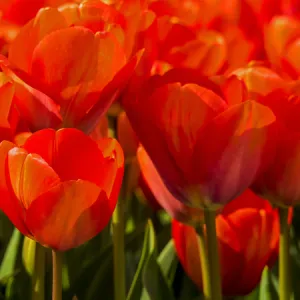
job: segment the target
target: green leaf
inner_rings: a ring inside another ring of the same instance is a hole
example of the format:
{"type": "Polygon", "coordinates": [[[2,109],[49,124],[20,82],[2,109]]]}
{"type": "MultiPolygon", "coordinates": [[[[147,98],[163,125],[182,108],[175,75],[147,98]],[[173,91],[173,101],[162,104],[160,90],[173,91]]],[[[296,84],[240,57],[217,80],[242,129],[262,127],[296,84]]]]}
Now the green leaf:
{"type": "MultiPolygon", "coordinates": [[[[149,220],[148,226],[149,230],[148,239],[148,248],[147,255],[142,272],[142,279],[144,288],[140,300],[156,300],[175,299],[173,293],[170,283],[163,272],[159,264],[158,260],[156,240],[155,234],[152,223],[149,220]]],[[[162,256],[161,260],[162,262],[164,257],[166,265],[171,265],[171,263],[166,260],[165,252],[162,256]]],[[[171,249],[167,248],[167,253],[171,249]]]]}
{"type": "Polygon", "coordinates": [[[262,276],[259,289],[259,300],[271,300],[278,299],[278,294],[273,282],[272,278],[272,274],[268,267],[265,267],[262,276]]]}
{"type": "Polygon", "coordinates": [[[20,232],[16,229],[14,229],[13,233],[6,249],[4,257],[1,264],[0,271],[0,280],[2,283],[7,281],[9,277],[13,276],[15,273],[15,266],[19,249],[20,244],[22,236],[20,232]]]}
{"type": "Polygon", "coordinates": [[[143,287],[142,282],[142,272],[147,260],[151,248],[153,248],[153,227],[151,221],[149,221],[146,227],[143,246],[141,257],[134,277],[127,297],[127,300],[140,300],[140,298],[142,291],[143,287]]]}
{"type": "MultiPolygon", "coordinates": [[[[113,262],[111,258],[107,258],[102,264],[99,268],[94,277],[84,298],[84,299],[89,300],[93,300],[98,298],[99,296],[99,283],[105,284],[105,286],[109,285],[109,281],[112,282],[113,280],[113,268],[111,267],[113,262]]],[[[109,294],[111,294],[112,291],[113,293],[113,289],[112,288],[110,293],[105,293],[105,290],[101,289],[101,291],[104,295],[109,294]]]]}
{"type": "Polygon", "coordinates": [[[178,265],[177,276],[181,277],[178,281],[178,277],[177,280],[176,285],[178,290],[177,293],[178,291],[177,299],[182,300],[184,300],[198,298],[198,300],[202,300],[201,294],[199,290],[189,277],[187,276],[183,270],[181,265],[179,263],[178,265]]]}
{"type": "Polygon", "coordinates": [[[35,263],[35,262],[36,242],[33,240],[27,237],[24,237],[22,252],[22,258],[25,269],[30,276],[33,274],[35,263]]]}
{"type": "Polygon", "coordinates": [[[173,239],[171,239],[167,244],[160,254],[158,258],[158,262],[162,271],[163,271],[164,276],[169,279],[168,280],[169,284],[172,284],[173,282],[177,267],[178,261],[177,256],[175,251],[173,239]]]}
{"type": "MultiPolygon", "coordinates": [[[[77,252],[73,251],[72,253],[66,253],[66,255],[68,262],[65,272],[71,273],[69,277],[70,283],[69,289],[64,291],[63,299],[71,299],[76,295],[80,299],[88,299],[87,296],[91,299],[92,295],[95,295],[96,291],[104,295],[112,295],[113,291],[113,283],[110,274],[113,268],[112,264],[113,258],[113,246],[111,240],[106,240],[106,244],[98,248],[98,243],[93,244],[96,240],[90,242],[90,252],[84,257],[81,250],[77,248],[77,252]],[[101,270],[108,275],[102,280],[101,270]],[[77,257],[76,252],[81,255],[77,257]]],[[[125,235],[125,247],[128,252],[133,251],[142,237],[144,232],[144,228],[139,228],[133,233],[125,235]]],[[[87,245],[83,246],[87,248],[87,245]]],[[[100,239],[102,236],[101,232],[100,239]]]]}
{"type": "Polygon", "coordinates": [[[250,294],[243,297],[244,296],[241,296],[234,299],[236,300],[259,300],[260,294],[260,286],[259,286],[254,290],[253,290],[250,294]]]}

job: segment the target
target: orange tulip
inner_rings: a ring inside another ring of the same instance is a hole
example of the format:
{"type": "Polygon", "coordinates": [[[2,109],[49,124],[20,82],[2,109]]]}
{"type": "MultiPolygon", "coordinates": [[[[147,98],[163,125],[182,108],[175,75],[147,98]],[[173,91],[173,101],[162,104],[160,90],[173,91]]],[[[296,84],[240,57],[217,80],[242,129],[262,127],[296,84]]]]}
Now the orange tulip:
{"type": "Polygon", "coordinates": [[[272,147],[273,131],[275,124],[275,117],[270,109],[254,101],[246,101],[230,107],[221,96],[220,88],[209,80],[187,70],[178,70],[174,69],[162,76],[154,76],[142,86],[136,94],[128,94],[124,99],[123,103],[128,117],[141,143],[144,147],[169,190],[179,200],[189,205],[201,208],[212,205],[222,206],[242,192],[253,182],[257,175],[266,167],[272,156],[272,147]],[[266,157],[266,146],[269,151],[266,157]]]}
{"type": "Polygon", "coordinates": [[[298,57],[298,53],[300,48],[300,23],[299,19],[288,16],[275,16],[271,21],[266,27],[265,32],[265,39],[264,37],[265,48],[268,55],[268,58],[274,67],[279,71],[287,75],[292,78],[298,78],[300,71],[300,65],[298,57]]]}
{"type": "Polygon", "coordinates": [[[115,207],[123,175],[123,153],[117,141],[112,139],[103,139],[96,143],[83,133],[75,129],[61,129],[56,132],[52,129],[45,129],[35,133],[28,138],[23,147],[18,147],[11,143],[4,140],[0,145],[0,169],[1,175],[0,188],[1,198],[0,207],[18,229],[25,235],[48,247],[58,250],[64,251],[80,245],[95,236],[107,225],[115,207]]]}
{"type": "MultiPolygon", "coordinates": [[[[249,190],[225,206],[223,211],[216,219],[217,234],[221,264],[222,291],[224,296],[236,296],[245,295],[251,292],[259,282],[263,270],[266,265],[270,265],[270,258],[274,264],[274,256],[277,257],[279,234],[279,219],[277,210],[273,209],[267,201],[258,197],[249,190]]],[[[188,275],[201,290],[202,287],[201,263],[199,255],[200,251],[199,247],[197,234],[194,228],[180,223],[173,220],[172,229],[172,233],[178,257],[183,267],[188,275]]]]}
{"type": "Polygon", "coordinates": [[[136,58],[128,64],[123,49],[114,34],[110,32],[94,32],[82,26],[69,26],[64,14],[53,8],[46,8],[40,10],[36,17],[23,27],[10,48],[8,61],[3,58],[1,62],[1,66],[5,73],[15,82],[17,105],[22,115],[30,124],[33,130],[41,129],[47,127],[57,128],[63,123],[64,127],[80,127],[88,132],[96,125],[100,116],[107,110],[119,88],[124,85],[135,68],[136,58]]]}

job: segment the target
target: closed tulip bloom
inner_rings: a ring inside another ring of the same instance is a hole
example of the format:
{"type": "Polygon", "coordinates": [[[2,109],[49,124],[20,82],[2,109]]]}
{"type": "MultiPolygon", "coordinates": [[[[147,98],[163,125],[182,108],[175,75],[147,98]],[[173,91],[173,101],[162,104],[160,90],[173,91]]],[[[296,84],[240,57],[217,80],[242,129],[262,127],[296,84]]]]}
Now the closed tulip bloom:
{"type": "Polygon", "coordinates": [[[265,35],[264,40],[266,52],[269,60],[275,69],[295,79],[299,78],[300,70],[300,66],[298,58],[298,53],[300,45],[300,24],[299,19],[291,16],[281,15],[273,18],[270,23],[266,25],[265,31],[265,35]]]}
{"type": "MultiPolygon", "coordinates": [[[[224,296],[241,296],[250,293],[257,285],[260,281],[261,275],[264,267],[274,263],[277,256],[279,235],[279,219],[277,210],[272,208],[268,201],[261,199],[249,190],[248,190],[230,203],[226,205],[222,213],[216,219],[217,234],[221,264],[222,291],[224,296]]],[[[201,263],[199,255],[200,251],[198,243],[198,237],[194,228],[183,224],[173,220],[172,229],[172,233],[178,257],[187,274],[202,291],[202,284],[201,263]]]]}
{"type": "Polygon", "coordinates": [[[220,207],[228,202],[244,191],[254,180],[259,172],[265,169],[272,156],[272,144],[275,122],[275,117],[271,110],[267,107],[254,101],[247,101],[231,106],[223,98],[220,88],[208,80],[188,70],[178,70],[174,69],[162,76],[154,76],[135,94],[128,94],[123,103],[128,117],[140,141],[154,164],[164,183],[173,196],[187,205],[200,208],[214,206],[220,207]]]}
{"type": "Polygon", "coordinates": [[[82,132],[75,129],[61,129],[57,131],[46,129],[35,133],[28,138],[22,148],[4,140],[0,145],[0,167],[1,177],[0,186],[1,198],[0,207],[13,223],[23,234],[52,249],[64,251],[82,244],[95,236],[107,225],[115,207],[123,173],[123,153],[117,141],[112,139],[103,139],[96,143],[82,132]]]}

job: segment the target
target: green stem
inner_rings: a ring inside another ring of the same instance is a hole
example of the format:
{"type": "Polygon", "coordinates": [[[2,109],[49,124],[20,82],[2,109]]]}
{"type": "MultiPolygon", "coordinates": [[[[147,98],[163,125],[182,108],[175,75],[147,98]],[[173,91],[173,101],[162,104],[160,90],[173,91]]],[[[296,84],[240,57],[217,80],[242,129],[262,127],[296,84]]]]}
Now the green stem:
{"type": "Polygon", "coordinates": [[[58,251],[52,250],[52,256],[53,270],[52,293],[52,300],[62,300],[62,267],[63,253],[58,251]]]}
{"type": "Polygon", "coordinates": [[[124,211],[125,199],[121,198],[118,202],[112,217],[112,228],[114,256],[114,296],[115,296],[114,300],[126,300],[126,293],[125,270],[125,264],[124,231],[125,231],[124,224],[124,211]]]}
{"type": "Polygon", "coordinates": [[[211,210],[205,209],[204,212],[205,222],[206,226],[207,246],[209,266],[210,270],[210,274],[209,278],[210,282],[209,286],[211,290],[209,294],[210,296],[209,300],[221,300],[222,298],[221,280],[220,267],[219,253],[218,248],[218,244],[216,232],[216,212],[211,210]]]}
{"type": "Polygon", "coordinates": [[[201,269],[203,288],[203,294],[205,299],[208,300],[212,299],[210,293],[211,289],[212,291],[210,276],[209,263],[208,259],[206,241],[203,229],[203,228],[202,224],[201,226],[198,230],[199,240],[199,251],[201,263],[201,269]]]}
{"type": "Polygon", "coordinates": [[[290,253],[289,255],[290,247],[290,227],[288,223],[288,208],[279,207],[280,223],[280,235],[279,258],[279,300],[290,300],[291,295],[290,282],[291,278],[290,277],[290,253]]]}
{"type": "Polygon", "coordinates": [[[36,243],[35,250],[35,257],[34,270],[32,276],[32,300],[44,300],[45,296],[45,265],[46,253],[46,249],[38,243],[36,243]]]}

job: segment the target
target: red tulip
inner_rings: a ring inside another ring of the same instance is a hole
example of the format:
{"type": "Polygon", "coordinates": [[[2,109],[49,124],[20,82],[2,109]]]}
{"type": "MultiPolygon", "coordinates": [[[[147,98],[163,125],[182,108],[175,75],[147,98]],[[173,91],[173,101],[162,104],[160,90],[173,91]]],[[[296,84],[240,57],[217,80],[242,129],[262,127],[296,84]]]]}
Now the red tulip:
{"type": "Polygon", "coordinates": [[[271,21],[266,27],[265,32],[265,39],[264,37],[265,48],[268,55],[268,58],[276,70],[292,78],[298,78],[300,71],[300,66],[297,55],[300,43],[300,23],[298,19],[293,17],[285,16],[275,16],[271,21]]]}
{"type": "Polygon", "coordinates": [[[136,66],[136,57],[127,65],[124,51],[113,32],[96,33],[82,26],[69,26],[66,17],[56,9],[46,8],[40,10],[34,19],[24,26],[10,48],[8,61],[2,60],[1,67],[16,85],[16,93],[17,105],[23,117],[30,123],[33,130],[49,127],[56,128],[63,122],[64,126],[73,127],[84,126],[80,123],[85,122],[84,128],[87,133],[96,124],[100,116],[107,110],[119,88],[124,85],[136,66]]]}
{"type": "Polygon", "coordinates": [[[83,133],[75,129],[61,129],[56,132],[50,128],[35,133],[28,138],[22,148],[4,140],[0,145],[0,169],[1,175],[0,188],[1,198],[0,207],[10,219],[15,226],[25,235],[48,247],[63,251],[80,245],[95,236],[107,225],[115,207],[123,173],[123,153],[118,143],[112,139],[103,139],[96,143],[83,133]]]}
{"type": "Polygon", "coordinates": [[[217,93],[222,94],[218,86],[194,72],[174,69],[162,76],[154,76],[135,94],[128,94],[123,103],[130,121],[141,143],[144,147],[169,190],[177,199],[191,206],[202,207],[213,205],[224,205],[246,189],[253,182],[257,175],[265,168],[272,156],[273,125],[275,127],[275,117],[270,109],[254,101],[247,101],[230,107],[217,93]],[[266,148],[271,151],[266,154],[266,148]]]}
{"type": "MultiPolygon", "coordinates": [[[[270,258],[274,264],[274,256],[277,257],[277,249],[279,238],[279,219],[277,210],[273,209],[267,201],[258,197],[249,190],[225,206],[223,212],[216,218],[217,234],[221,264],[221,268],[222,288],[224,296],[236,296],[245,295],[251,292],[259,282],[263,270],[266,265],[270,265],[270,258]]],[[[177,253],[180,261],[189,277],[193,280],[198,287],[202,290],[202,279],[199,253],[200,253],[197,234],[194,228],[180,223],[173,220],[172,229],[172,233],[177,253]]]]}

